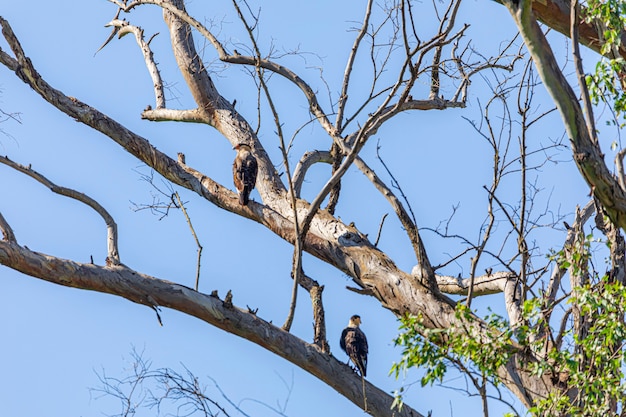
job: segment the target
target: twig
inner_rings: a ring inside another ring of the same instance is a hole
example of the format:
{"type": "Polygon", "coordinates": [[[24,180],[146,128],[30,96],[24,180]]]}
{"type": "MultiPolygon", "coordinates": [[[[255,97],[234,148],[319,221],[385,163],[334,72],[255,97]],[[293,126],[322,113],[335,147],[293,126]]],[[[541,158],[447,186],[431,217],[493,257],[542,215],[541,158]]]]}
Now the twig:
{"type": "MultiPolygon", "coordinates": [[[[326,210],[332,215],[334,215],[336,207],[339,201],[341,188],[341,181],[337,181],[331,190],[328,198],[328,202],[326,206],[326,210]]],[[[343,155],[340,146],[334,141],[331,146],[330,153],[332,157],[332,171],[333,175],[339,167],[342,161],[343,155]]]]}
{"type": "Polygon", "coordinates": [[[435,292],[437,288],[437,284],[434,272],[428,258],[427,253],[420,236],[419,230],[409,214],[402,204],[393,192],[367,164],[362,159],[357,157],[355,164],[361,171],[372,183],[375,187],[387,200],[395,211],[396,215],[402,224],[412,244],[417,261],[420,266],[419,273],[419,278],[420,282],[425,283],[435,292]]]}
{"type": "Polygon", "coordinates": [[[48,188],[53,192],[76,200],[85,204],[90,207],[100,215],[106,223],[107,229],[107,265],[109,262],[113,265],[120,265],[117,237],[117,226],[112,216],[96,201],[84,194],[69,188],[58,186],[36,171],[32,170],[30,166],[27,167],[12,161],[6,156],[0,158],[0,162],[25,174],[36,180],[48,188]]]}
{"type": "Polygon", "coordinates": [[[175,192],[174,195],[175,196],[188,224],[189,227],[198,248],[197,253],[197,263],[195,285],[195,290],[198,291],[199,285],[200,272],[201,260],[201,256],[203,248],[199,241],[198,237],[192,224],[190,218],[184,205],[180,198],[178,192],[175,192]]]}
{"type": "Polygon", "coordinates": [[[414,224],[416,223],[416,219],[414,213],[406,195],[405,194],[399,182],[395,177],[385,162],[380,154],[380,149],[381,147],[379,142],[376,149],[376,154],[377,158],[387,173],[390,177],[393,185],[400,193],[400,195],[406,204],[411,215],[414,224]]]}
{"type": "Polygon", "coordinates": [[[381,236],[382,230],[385,220],[388,215],[388,213],[385,213],[382,218],[380,223],[376,239],[374,245],[375,246],[377,247],[381,236]]]}
{"type": "Polygon", "coordinates": [[[348,97],[348,89],[355,59],[361,42],[367,31],[369,23],[373,1],[369,0],[367,4],[363,24],[356,38],[352,47],[344,73],[344,77],[342,85],[342,90],[339,99],[337,115],[335,124],[338,131],[341,132],[343,124],[343,116],[348,97]]]}

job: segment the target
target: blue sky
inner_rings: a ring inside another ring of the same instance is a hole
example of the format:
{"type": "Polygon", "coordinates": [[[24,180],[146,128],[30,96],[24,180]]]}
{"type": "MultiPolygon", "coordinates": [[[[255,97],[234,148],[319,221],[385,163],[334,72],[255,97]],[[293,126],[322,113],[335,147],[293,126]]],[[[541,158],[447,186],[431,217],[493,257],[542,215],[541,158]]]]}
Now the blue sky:
{"type": "MultiPolygon", "coordinates": [[[[0,416],[96,416],[120,412],[115,401],[89,393],[99,386],[97,372],[123,377],[133,346],[156,366],[182,370],[181,363],[201,378],[212,376],[228,396],[254,417],[276,415],[254,401],[275,405],[288,397],[287,416],[353,415],[359,412],[351,403],[308,374],[256,346],[175,311],[162,311],[164,326],[160,327],[152,310],[112,296],[56,286],[0,267],[4,298],[0,306],[2,385],[0,392],[0,416]],[[282,381],[294,381],[290,393],[282,381]]],[[[121,261],[136,270],[193,287],[197,248],[180,211],[161,220],[147,211],[133,211],[133,203],[151,203],[155,190],[140,177],[151,172],[108,139],[65,116],[47,104],[6,69],[0,68],[0,110],[20,113],[21,123],[7,122],[0,126],[8,135],[0,135],[0,153],[32,167],[60,185],[84,192],[103,204],[118,221],[121,261]]],[[[167,154],[186,153],[188,163],[230,188],[230,166],[234,155],[228,142],[206,126],[141,121],[140,112],[154,100],[151,82],[134,39],[113,40],[104,50],[94,54],[110,32],[105,26],[117,9],[105,0],[53,2],[4,2],[0,14],[9,21],[40,74],[53,86],[92,105],[143,136],[167,154]]],[[[458,230],[477,237],[487,199],[481,186],[490,182],[490,158],[485,143],[463,118],[479,119],[478,99],[486,95],[486,83],[479,78],[471,89],[468,109],[405,114],[377,134],[381,149],[412,204],[420,226],[436,227],[460,202],[458,230]],[[414,152],[413,163],[406,162],[407,151],[414,152]]],[[[232,288],[235,304],[259,309],[259,316],[282,324],[288,310],[291,287],[289,276],[292,248],[259,225],[221,211],[185,190],[179,190],[204,248],[200,290],[208,293],[217,288],[221,296],[232,288]],[[241,255],[242,237],[260,249],[241,255]]],[[[37,251],[82,262],[103,263],[106,253],[105,227],[101,219],[86,207],[50,192],[45,187],[5,166],[0,166],[0,211],[14,228],[18,242],[37,251]]],[[[362,19],[362,4],[320,1],[314,4],[286,2],[263,4],[260,45],[267,51],[272,43],[279,49],[313,52],[284,60],[320,91],[325,88],[318,78],[320,66],[332,92],[338,91],[346,56],[354,34],[346,30],[362,19]]],[[[374,300],[345,290],[347,276],[307,256],[304,270],[326,287],[324,294],[329,339],[334,356],[346,360],[336,340],[351,314],[359,313],[370,342],[369,380],[389,392],[404,383],[387,376],[392,363],[400,357],[391,342],[397,331],[396,319],[374,300]]],[[[338,213],[347,224],[353,220],[362,231],[375,237],[381,216],[392,211],[355,168],[347,174],[338,213]]],[[[161,32],[152,43],[174,109],[193,106],[172,60],[167,33],[157,7],[147,6],[126,17],[150,33],[161,32]]],[[[492,48],[515,32],[506,10],[494,2],[468,0],[463,7],[462,18],[474,24],[468,34],[478,45],[492,48]]],[[[559,164],[550,164],[541,171],[544,194],[564,215],[586,201],[587,190],[565,152],[559,164]]],[[[436,415],[479,415],[480,401],[439,387],[421,388],[414,386],[405,401],[424,414],[433,409],[436,415]]],[[[223,96],[237,100],[244,117],[256,121],[253,85],[241,69],[221,69],[212,50],[197,44],[206,62],[213,62],[214,79],[223,96]]],[[[220,32],[235,44],[245,40],[229,2],[211,2],[210,7],[196,0],[189,5],[191,14],[221,24],[220,32]]],[[[279,80],[272,80],[288,136],[307,119],[307,107],[299,92],[279,80]]],[[[389,217],[380,244],[404,270],[410,270],[416,261],[398,222],[389,217]]],[[[311,312],[306,293],[301,291],[293,332],[305,340],[311,340],[311,312]]],[[[321,140],[319,128],[305,128],[293,147],[292,162],[321,140]]],[[[458,249],[425,234],[432,264],[443,262],[458,249]]],[[[555,115],[533,133],[534,144],[560,137],[563,128],[555,115]]],[[[278,146],[269,117],[265,119],[259,138],[278,162],[278,146]]],[[[302,193],[310,199],[328,171],[318,168],[302,193]]],[[[378,170],[375,139],[364,150],[364,157],[378,170]]],[[[467,275],[469,262],[457,262],[441,272],[467,275]]],[[[501,310],[502,300],[494,295],[476,304],[501,310]]],[[[542,112],[552,107],[542,91],[536,94],[542,112]]],[[[545,233],[546,245],[559,245],[558,234],[545,233]]],[[[404,382],[415,382],[421,373],[412,371],[404,382]]],[[[505,409],[494,405],[496,415],[505,409]]]]}

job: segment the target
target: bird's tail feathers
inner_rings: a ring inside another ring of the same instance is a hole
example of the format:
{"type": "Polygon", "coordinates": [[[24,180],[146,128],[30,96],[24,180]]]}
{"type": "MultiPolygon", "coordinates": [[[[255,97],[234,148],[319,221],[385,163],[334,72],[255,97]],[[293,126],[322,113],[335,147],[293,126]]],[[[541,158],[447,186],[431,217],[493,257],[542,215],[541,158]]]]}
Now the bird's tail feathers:
{"type": "Polygon", "coordinates": [[[244,186],[244,188],[243,189],[239,195],[239,203],[244,206],[248,204],[249,200],[249,195],[251,190],[250,190],[248,186],[244,186]]]}
{"type": "Polygon", "coordinates": [[[351,358],[351,359],[355,366],[357,370],[358,370],[362,377],[366,377],[366,366],[362,358],[357,356],[351,358]]]}

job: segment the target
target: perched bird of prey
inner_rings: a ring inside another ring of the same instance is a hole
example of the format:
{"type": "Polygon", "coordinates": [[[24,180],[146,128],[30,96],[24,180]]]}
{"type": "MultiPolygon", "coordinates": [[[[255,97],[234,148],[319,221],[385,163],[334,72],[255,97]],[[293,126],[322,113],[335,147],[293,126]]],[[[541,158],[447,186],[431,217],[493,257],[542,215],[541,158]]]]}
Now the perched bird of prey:
{"type": "Polygon", "coordinates": [[[350,319],[347,327],[342,332],[340,340],[340,346],[342,350],[344,350],[349,357],[348,363],[352,361],[364,378],[366,375],[368,348],[367,338],[363,332],[359,327],[361,323],[361,319],[359,315],[353,315],[350,319]]]}
{"type": "Polygon", "coordinates": [[[256,158],[252,155],[250,146],[244,143],[236,144],[233,149],[238,150],[233,165],[233,174],[234,184],[239,193],[239,203],[244,206],[248,204],[250,193],[255,186],[258,168],[256,158]]]}

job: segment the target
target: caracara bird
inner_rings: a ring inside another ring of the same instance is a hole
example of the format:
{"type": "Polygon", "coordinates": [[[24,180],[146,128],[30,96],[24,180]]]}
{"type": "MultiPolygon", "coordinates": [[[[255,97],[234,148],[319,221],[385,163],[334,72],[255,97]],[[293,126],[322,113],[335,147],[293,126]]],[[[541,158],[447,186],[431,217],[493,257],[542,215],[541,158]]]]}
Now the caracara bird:
{"type": "Polygon", "coordinates": [[[345,351],[349,358],[348,364],[351,360],[364,378],[366,375],[368,348],[367,338],[363,332],[359,327],[361,323],[361,319],[359,315],[353,315],[350,319],[347,327],[342,332],[340,340],[340,348],[345,351]]]}
{"type": "Polygon", "coordinates": [[[250,193],[255,186],[258,166],[255,157],[252,155],[250,146],[244,143],[236,144],[233,149],[238,150],[233,165],[233,174],[234,184],[239,193],[239,203],[244,206],[248,204],[250,193]]]}

